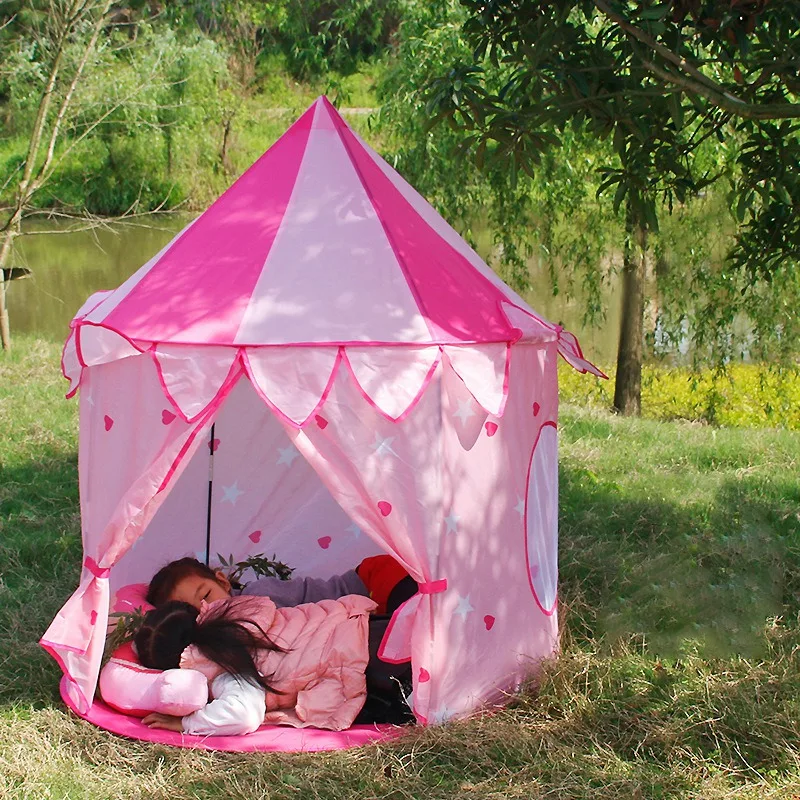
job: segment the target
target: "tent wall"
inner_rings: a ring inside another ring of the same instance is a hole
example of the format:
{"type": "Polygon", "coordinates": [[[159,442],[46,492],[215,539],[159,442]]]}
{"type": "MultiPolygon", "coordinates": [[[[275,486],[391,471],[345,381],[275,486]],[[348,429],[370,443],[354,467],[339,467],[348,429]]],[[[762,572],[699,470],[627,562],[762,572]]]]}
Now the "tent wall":
{"type": "Polygon", "coordinates": [[[556,345],[517,345],[512,348],[505,415],[489,416],[475,401],[445,353],[418,402],[402,421],[394,422],[376,408],[347,369],[339,371],[323,406],[302,430],[273,414],[244,375],[197,423],[187,424],[170,410],[151,358],[144,354],[84,370],[81,394],[80,477],[86,566],[80,586],[43,639],[74,682],[79,709],[92,697],[100,660],[109,598],[109,575],[114,587],[146,580],[166,561],[188,554],[205,556],[210,427],[214,419],[211,555],[275,554],[303,574],[326,575],[352,568],[362,557],[385,550],[400,560],[423,587],[401,613],[386,643],[386,654],[398,660],[411,657],[415,668],[415,709],[423,720],[439,721],[471,711],[517,685],[558,643],[555,611],[557,470],[554,435],[557,410],[556,345]],[[535,458],[539,445],[546,458],[535,458]]]}
{"type": "MultiPolygon", "coordinates": [[[[555,582],[557,541],[557,492],[529,493],[531,460],[543,429],[554,433],[557,416],[557,353],[555,343],[543,347],[519,345],[512,348],[508,401],[503,417],[456,417],[449,411],[453,404],[464,406],[463,387],[449,381],[445,395],[451,399],[443,416],[443,435],[446,445],[445,469],[452,498],[444,498],[452,516],[441,543],[438,571],[448,579],[448,591],[434,597],[433,648],[431,663],[416,665],[430,675],[430,721],[438,722],[486,703],[502,700],[503,692],[513,690],[536,670],[538,662],[554,653],[558,640],[557,614],[553,603],[545,615],[532,589],[530,575],[547,572],[555,582]],[[527,538],[542,544],[541,552],[552,556],[550,563],[533,563],[526,558],[527,538]]],[[[557,460],[553,452],[534,479],[547,481],[552,491],[557,485],[557,460]]]]}
{"type": "MultiPolygon", "coordinates": [[[[445,357],[417,406],[401,424],[389,421],[364,398],[349,375],[340,373],[320,414],[326,425],[310,425],[299,431],[287,427],[296,444],[349,515],[404,564],[425,589],[407,604],[390,634],[384,652],[396,660],[411,656],[415,670],[415,710],[422,718],[438,721],[471,711],[518,684],[557,646],[557,621],[554,605],[544,611],[534,595],[526,552],[529,538],[544,545],[534,552],[556,555],[556,493],[528,491],[532,459],[542,428],[554,431],[557,412],[556,343],[545,346],[520,345],[512,349],[509,399],[503,418],[485,416],[445,357]],[[530,537],[526,529],[526,518],[531,521],[530,537]]],[[[554,458],[537,470],[536,480],[545,479],[552,489],[557,483],[557,464],[554,458]]],[[[554,580],[555,563],[532,565],[554,580]]]]}

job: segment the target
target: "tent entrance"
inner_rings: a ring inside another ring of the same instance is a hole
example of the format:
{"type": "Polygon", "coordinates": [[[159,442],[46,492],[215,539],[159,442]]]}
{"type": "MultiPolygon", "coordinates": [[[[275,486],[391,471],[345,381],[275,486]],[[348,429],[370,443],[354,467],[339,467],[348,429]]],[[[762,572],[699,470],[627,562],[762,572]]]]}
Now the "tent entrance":
{"type": "Polygon", "coordinates": [[[205,436],[176,480],[165,490],[169,493],[146,529],[115,567],[111,574],[112,590],[131,583],[147,582],[164,563],[189,555],[214,567],[220,563],[219,556],[235,562],[256,554],[273,555],[295,569],[294,576],[307,575],[323,577],[353,568],[362,558],[382,552],[382,548],[367,536],[345,513],[288,436],[286,430],[253,389],[251,382],[243,376],[224,400],[205,436]]]}

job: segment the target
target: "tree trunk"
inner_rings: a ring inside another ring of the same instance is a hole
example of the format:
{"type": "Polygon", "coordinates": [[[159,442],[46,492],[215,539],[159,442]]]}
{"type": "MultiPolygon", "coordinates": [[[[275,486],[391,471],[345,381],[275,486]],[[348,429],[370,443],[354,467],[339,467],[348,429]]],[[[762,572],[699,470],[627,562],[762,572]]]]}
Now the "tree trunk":
{"type": "Polygon", "coordinates": [[[626,210],[626,239],[624,251],[622,307],[614,399],[614,409],[624,415],[639,415],[641,411],[641,382],[643,351],[643,320],[644,314],[645,260],[647,245],[647,232],[645,224],[634,217],[629,203],[626,210]]]}
{"type": "Polygon", "coordinates": [[[233,170],[228,154],[228,149],[232,123],[232,117],[225,120],[223,128],[223,136],[220,156],[220,160],[223,170],[226,174],[231,174],[233,170]]]}
{"type": "Polygon", "coordinates": [[[6,294],[8,281],[5,280],[3,268],[0,268],[0,340],[3,351],[9,351],[11,348],[10,329],[8,313],[6,301],[6,294]]]}
{"type": "Polygon", "coordinates": [[[19,216],[18,211],[8,222],[5,230],[0,232],[2,239],[0,246],[0,343],[4,351],[9,351],[11,347],[10,329],[6,297],[10,279],[6,280],[4,270],[11,252],[11,247],[19,225],[19,216]]]}

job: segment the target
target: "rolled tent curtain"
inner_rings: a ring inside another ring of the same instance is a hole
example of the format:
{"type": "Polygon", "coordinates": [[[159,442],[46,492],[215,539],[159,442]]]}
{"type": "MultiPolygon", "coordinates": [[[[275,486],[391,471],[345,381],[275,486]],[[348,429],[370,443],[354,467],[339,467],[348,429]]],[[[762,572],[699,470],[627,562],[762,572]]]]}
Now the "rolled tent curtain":
{"type": "MultiPolygon", "coordinates": [[[[421,587],[420,593],[409,601],[412,612],[407,624],[395,630],[400,640],[389,644],[396,661],[425,658],[431,645],[430,634],[436,595],[446,587],[446,577],[438,572],[438,549],[446,510],[442,502],[443,488],[440,375],[436,373],[410,414],[400,423],[393,422],[365,398],[349,372],[340,370],[315,420],[300,430],[285,422],[287,433],[298,449],[315,470],[333,497],[361,529],[404,565],[421,587]]],[[[415,687],[415,711],[425,717],[427,708],[428,684],[415,687]]],[[[394,628],[387,635],[391,641],[394,628]]]]}
{"type": "Polygon", "coordinates": [[[91,706],[104,647],[109,606],[109,572],[147,526],[167,495],[161,490],[176,478],[200,443],[204,442],[212,407],[203,418],[190,426],[176,415],[161,388],[153,359],[144,354],[84,369],[81,380],[79,470],[84,560],[79,586],[53,620],[40,643],[53,655],[70,680],[70,694],[78,709],[85,711],[91,706]]]}

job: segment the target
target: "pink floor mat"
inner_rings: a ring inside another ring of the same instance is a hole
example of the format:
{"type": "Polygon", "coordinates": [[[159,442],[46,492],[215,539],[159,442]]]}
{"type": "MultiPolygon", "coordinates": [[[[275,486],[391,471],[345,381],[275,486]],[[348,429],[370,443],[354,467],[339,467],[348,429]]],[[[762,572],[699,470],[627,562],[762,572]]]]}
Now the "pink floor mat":
{"type": "Polygon", "coordinates": [[[147,727],[138,718],[115,711],[97,698],[88,713],[81,714],[70,699],[67,690],[68,677],[63,676],[60,686],[60,693],[65,703],[75,714],[102,729],[129,738],[183,747],[234,752],[310,752],[343,749],[398,738],[406,728],[390,725],[356,725],[344,731],[328,731],[314,728],[298,729],[286,726],[275,726],[265,725],[251,734],[236,736],[196,736],[147,727]]]}

